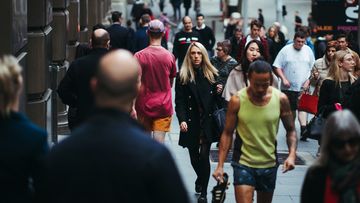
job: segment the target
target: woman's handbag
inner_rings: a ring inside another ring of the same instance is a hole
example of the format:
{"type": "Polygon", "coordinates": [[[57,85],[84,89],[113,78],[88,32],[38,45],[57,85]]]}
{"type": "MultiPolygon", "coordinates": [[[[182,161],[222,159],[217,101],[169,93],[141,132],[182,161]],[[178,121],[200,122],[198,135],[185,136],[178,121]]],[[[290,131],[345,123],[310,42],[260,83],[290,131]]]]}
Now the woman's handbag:
{"type": "Polygon", "coordinates": [[[326,120],[322,115],[322,113],[320,113],[320,114],[313,117],[307,125],[305,130],[304,132],[304,136],[306,136],[308,138],[316,140],[320,140],[323,129],[325,125],[326,120]]]}
{"type": "Polygon", "coordinates": [[[213,138],[213,142],[220,141],[220,137],[224,129],[225,124],[226,110],[225,108],[220,108],[216,110],[215,110],[212,115],[215,122],[216,128],[217,129],[216,132],[217,137],[213,138]]]}
{"type": "Polygon", "coordinates": [[[318,96],[314,95],[311,95],[306,92],[300,96],[300,97],[298,105],[298,110],[300,111],[304,111],[312,114],[316,114],[317,112],[318,98],[319,100],[318,96]]]}
{"type": "MultiPolygon", "coordinates": [[[[321,109],[323,110],[320,110],[319,114],[313,117],[307,125],[305,130],[304,132],[304,136],[306,136],[308,138],[316,140],[321,140],[321,138],[322,132],[326,122],[326,120],[323,116],[323,114],[325,110],[325,108],[321,109]]],[[[334,105],[336,110],[338,111],[342,110],[342,108],[341,104],[337,103],[335,104],[334,105]]]]}

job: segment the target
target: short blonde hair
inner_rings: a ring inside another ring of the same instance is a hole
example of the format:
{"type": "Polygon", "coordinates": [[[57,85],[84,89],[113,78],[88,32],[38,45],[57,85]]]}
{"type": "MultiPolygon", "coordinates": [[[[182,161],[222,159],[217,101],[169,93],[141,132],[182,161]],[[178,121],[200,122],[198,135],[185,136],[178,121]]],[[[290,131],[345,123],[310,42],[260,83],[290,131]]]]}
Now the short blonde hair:
{"type": "Polygon", "coordinates": [[[202,54],[202,60],[201,67],[205,77],[209,82],[214,84],[216,81],[215,77],[218,76],[218,71],[211,63],[206,49],[201,43],[197,42],[193,42],[188,48],[187,52],[185,56],[184,61],[181,67],[180,74],[180,80],[182,84],[186,84],[190,82],[194,82],[195,80],[195,73],[193,65],[191,59],[190,55],[192,47],[196,47],[199,48],[202,54]]]}
{"type": "Polygon", "coordinates": [[[0,56],[0,116],[6,116],[10,113],[12,106],[15,102],[18,96],[20,90],[22,86],[22,75],[21,77],[22,70],[16,58],[10,55],[2,55],[4,56],[0,56]]]}

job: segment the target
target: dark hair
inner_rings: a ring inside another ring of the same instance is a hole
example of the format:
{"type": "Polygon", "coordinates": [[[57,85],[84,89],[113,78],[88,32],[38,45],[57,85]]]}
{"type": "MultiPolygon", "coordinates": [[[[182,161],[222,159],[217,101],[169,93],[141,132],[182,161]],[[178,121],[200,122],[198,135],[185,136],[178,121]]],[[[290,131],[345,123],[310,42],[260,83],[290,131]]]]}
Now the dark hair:
{"type": "Polygon", "coordinates": [[[348,43],[348,38],[346,34],[342,33],[338,35],[336,39],[338,40],[340,38],[345,38],[345,39],[348,43]]]}
{"type": "Polygon", "coordinates": [[[245,47],[244,52],[243,50],[241,61],[241,67],[243,71],[244,77],[244,79],[247,86],[247,78],[248,78],[247,74],[250,63],[250,62],[247,58],[246,53],[252,43],[256,43],[258,45],[260,54],[263,58],[265,55],[264,55],[265,53],[264,48],[262,44],[259,40],[251,40],[245,47]]]}
{"type": "Polygon", "coordinates": [[[242,29],[241,28],[237,26],[237,27],[234,28],[233,33],[234,34],[239,31],[240,32],[242,32],[242,29]]]}
{"type": "Polygon", "coordinates": [[[254,27],[252,26],[256,26],[260,28],[262,27],[262,24],[259,20],[255,19],[251,21],[250,25],[250,29],[254,27]]]}
{"type": "Polygon", "coordinates": [[[205,18],[203,17],[205,16],[201,13],[198,13],[196,16],[196,18],[201,17],[205,18]]]}
{"type": "Polygon", "coordinates": [[[225,41],[217,42],[217,46],[222,47],[222,48],[224,52],[224,53],[228,55],[231,51],[231,46],[232,48],[231,42],[228,40],[223,40],[225,41]]]}
{"type": "Polygon", "coordinates": [[[113,13],[112,11],[112,17],[111,18],[113,22],[119,22],[122,15],[122,13],[118,11],[114,11],[113,13]]]}
{"type": "Polygon", "coordinates": [[[154,39],[158,39],[162,38],[162,37],[164,33],[162,32],[155,32],[147,31],[148,36],[154,39]]]}
{"type": "Polygon", "coordinates": [[[98,29],[106,29],[106,28],[103,24],[99,23],[97,24],[96,24],[92,27],[92,31],[94,31],[98,29]]]}
{"type": "Polygon", "coordinates": [[[126,22],[126,24],[129,28],[132,24],[132,22],[129,18],[126,22]]]}
{"type": "Polygon", "coordinates": [[[149,14],[143,14],[141,17],[141,23],[144,24],[148,23],[152,20],[151,19],[149,14]]]}
{"type": "Polygon", "coordinates": [[[307,35],[304,31],[300,30],[296,32],[294,36],[294,40],[297,38],[301,38],[302,39],[306,38],[307,35]]]}
{"type": "Polygon", "coordinates": [[[271,65],[267,62],[261,57],[253,61],[249,66],[248,73],[248,77],[250,78],[252,73],[254,72],[257,73],[269,73],[270,75],[270,80],[271,84],[273,80],[272,73],[272,69],[271,65]]]}

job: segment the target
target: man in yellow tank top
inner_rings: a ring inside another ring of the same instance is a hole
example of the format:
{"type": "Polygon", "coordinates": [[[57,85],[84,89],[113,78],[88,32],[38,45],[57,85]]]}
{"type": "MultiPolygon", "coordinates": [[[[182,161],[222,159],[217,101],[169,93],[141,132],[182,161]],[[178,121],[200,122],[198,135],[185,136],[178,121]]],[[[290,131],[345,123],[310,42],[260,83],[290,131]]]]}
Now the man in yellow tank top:
{"type": "Polygon", "coordinates": [[[235,129],[237,133],[235,140],[234,150],[232,164],[234,172],[234,179],[235,195],[237,203],[252,203],[254,191],[257,191],[257,201],[263,203],[271,202],[275,187],[278,164],[276,156],[276,137],[278,130],[280,118],[286,130],[287,143],[289,151],[289,156],[285,161],[282,170],[284,173],[295,168],[295,163],[297,140],[294,122],[289,102],[287,96],[271,86],[272,82],[272,68],[266,61],[258,60],[249,65],[248,76],[250,83],[249,87],[242,89],[230,99],[227,112],[225,128],[221,137],[219,153],[219,162],[213,176],[217,180],[222,180],[223,168],[224,162],[232,142],[232,136],[235,129]]]}

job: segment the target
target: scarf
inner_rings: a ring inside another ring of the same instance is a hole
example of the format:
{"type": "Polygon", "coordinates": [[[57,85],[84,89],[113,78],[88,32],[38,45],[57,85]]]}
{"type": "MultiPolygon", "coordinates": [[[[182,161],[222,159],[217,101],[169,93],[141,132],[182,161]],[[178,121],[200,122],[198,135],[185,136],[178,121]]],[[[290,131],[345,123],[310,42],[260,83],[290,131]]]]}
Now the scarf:
{"type": "Polygon", "coordinates": [[[338,194],[339,199],[338,203],[357,203],[358,198],[357,193],[357,188],[359,181],[359,173],[360,165],[358,159],[346,164],[330,159],[329,162],[329,167],[331,182],[331,190],[338,194]]]}

